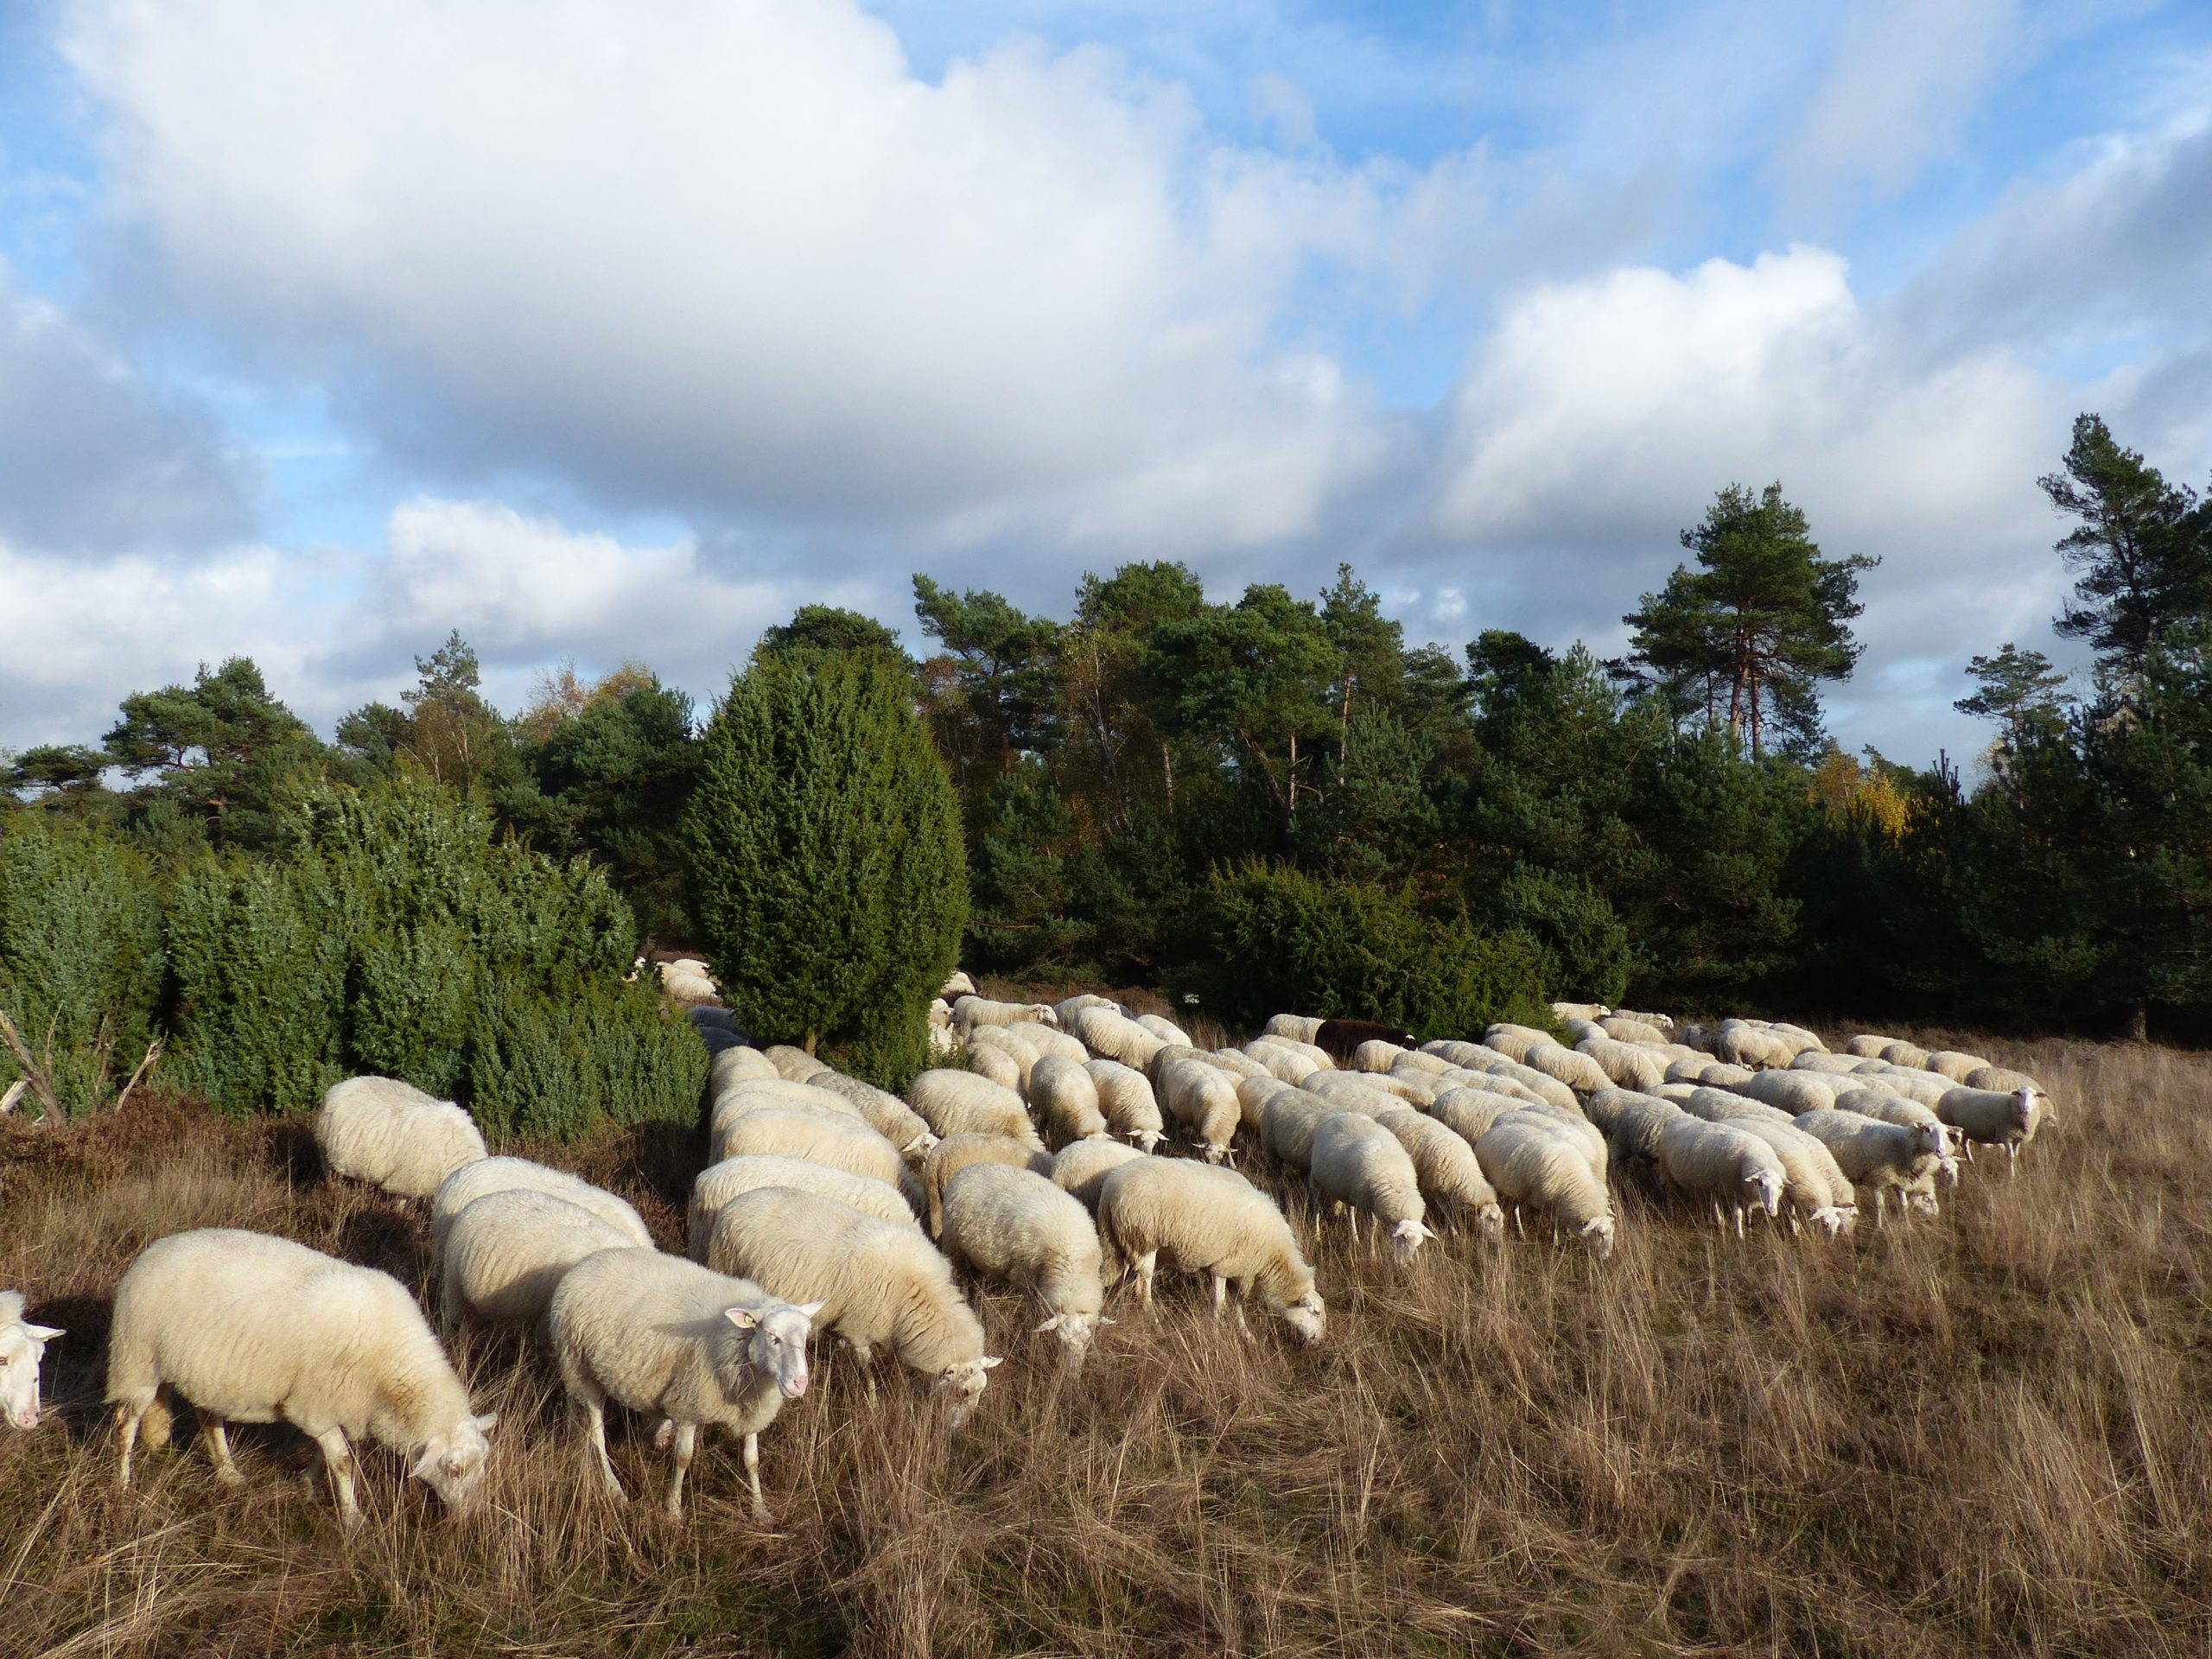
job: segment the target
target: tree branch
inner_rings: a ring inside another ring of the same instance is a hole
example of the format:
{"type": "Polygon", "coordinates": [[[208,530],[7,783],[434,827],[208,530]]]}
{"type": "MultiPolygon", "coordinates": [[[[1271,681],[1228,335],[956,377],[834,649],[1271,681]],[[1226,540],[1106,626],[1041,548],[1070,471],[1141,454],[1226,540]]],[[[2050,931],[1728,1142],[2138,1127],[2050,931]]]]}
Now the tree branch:
{"type": "Polygon", "coordinates": [[[4,1041],[41,1104],[41,1122],[58,1121],[60,1116],[59,1103],[48,1072],[36,1064],[15,1023],[3,1008],[0,1010],[0,1041],[4,1041]]]}

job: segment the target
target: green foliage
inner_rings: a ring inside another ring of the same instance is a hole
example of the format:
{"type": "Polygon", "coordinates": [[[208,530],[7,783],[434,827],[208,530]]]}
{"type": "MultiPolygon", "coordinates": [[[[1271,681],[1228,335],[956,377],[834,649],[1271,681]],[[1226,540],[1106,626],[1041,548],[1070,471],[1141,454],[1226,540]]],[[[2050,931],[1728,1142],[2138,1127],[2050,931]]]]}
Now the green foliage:
{"type": "Polygon", "coordinates": [[[2062,637],[2083,639],[2131,673],[2141,670],[2147,652],[2175,625],[2212,616],[2212,504],[2200,504],[2187,487],[2171,485],[2139,453],[2121,447],[2100,417],[2086,413],[2076,419],[2063,470],[2038,481],[2055,509],[2078,522],[2056,545],[2067,567],[2079,574],[2073,599],[2064,606],[2054,630],[2062,637]]]}
{"type": "Polygon", "coordinates": [[[1257,861],[1215,874],[1208,889],[1205,929],[1217,956],[1202,975],[1208,1010],[1249,1027],[1284,1008],[1334,1017],[1371,1019],[1406,1027],[1421,1039],[1475,1036],[1495,1020],[1542,1019],[1554,966],[1535,938],[1518,930],[1484,934],[1460,917],[1441,922],[1423,914],[1406,893],[1370,884],[1330,880],[1257,861]]]}
{"type": "Polygon", "coordinates": [[[703,734],[701,778],[683,826],[701,937],[728,1001],[747,1029],[767,1040],[853,1046],[880,1069],[924,1040],[927,1001],[957,963],[969,893],[956,794],[915,714],[903,678],[878,657],[861,653],[819,658],[770,653],[736,678],[703,734]]]}
{"type": "Polygon", "coordinates": [[[650,988],[616,981],[550,994],[518,984],[502,986],[486,1001],[471,1058],[471,1108],[480,1124],[494,1137],[574,1136],[604,1121],[626,1126],[649,1122],[690,1122],[709,1071],[709,1056],[685,1020],[672,1017],[650,988]]]}
{"type": "Polygon", "coordinates": [[[1616,1002],[1625,995],[1635,958],[1628,931],[1603,893],[1580,874],[1524,864],[1516,867],[1497,890],[1490,919],[1501,927],[1518,928],[1541,944],[1555,964],[1555,982],[1575,1000],[1616,1002]]]}
{"type": "MultiPolygon", "coordinates": [[[[0,831],[0,1008],[11,1016],[35,1063],[49,1074],[63,1111],[79,1116],[109,1103],[145,1052],[163,976],[160,917],[148,862],[132,849],[102,830],[22,815],[0,831]]],[[[21,1074],[12,1053],[0,1045],[0,1089],[21,1074]]]]}
{"type": "Polygon", "coordinates": [[[257,665],[249,658],[233,657],[212,673],[203,664],[191,687],[174,686],[125,697],[120,719],[103,741],[107,760],[147,785],[131,803],[134,809],[164,801],[185,807],[214,847],[254,849],[272,847],[282,838],[286,808],[311,783],[327,754],[310,730],[270,692],[257,665]]]}

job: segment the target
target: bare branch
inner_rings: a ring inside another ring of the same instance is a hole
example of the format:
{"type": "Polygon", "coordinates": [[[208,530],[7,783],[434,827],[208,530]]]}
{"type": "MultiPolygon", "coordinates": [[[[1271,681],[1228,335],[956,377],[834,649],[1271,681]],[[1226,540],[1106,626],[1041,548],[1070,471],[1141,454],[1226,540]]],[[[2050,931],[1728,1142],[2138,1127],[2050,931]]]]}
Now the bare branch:
{"type": "Polygon", "coordinates": [[[0,1009],[0,1041],[4,1041],[41,1104],[41,1122],[60,1120],[60,1111],[49,1072],[39,1066],[33,1058],[14,1021],[3,1009],[0,1009]]]}

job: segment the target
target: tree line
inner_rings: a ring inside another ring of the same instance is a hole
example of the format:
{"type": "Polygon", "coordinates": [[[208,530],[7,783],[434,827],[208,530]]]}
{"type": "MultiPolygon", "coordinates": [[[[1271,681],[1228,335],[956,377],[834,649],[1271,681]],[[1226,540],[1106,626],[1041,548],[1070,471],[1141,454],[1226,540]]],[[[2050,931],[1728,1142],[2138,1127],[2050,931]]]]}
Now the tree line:
{"type": "MultiPolygon", "coordinates": [[[[824,675],[879,685],[925,728],[950,781],[966,855],[964,963],[1015,978],[1161,986],[1231,1008],[1252,985],[1281,983],[1269,931],[1313,940],[1312,973],[1336,983],[1402,973],[1381,947],[1440,965],[1407,1004],[1434,1008],[1445,980],[1494,1005],[1535,989],[1688,1008],[1756,1007],[2202,1034],[2212,1007],[2212,510],[2084,415],[2044,491],[2064,523],[2056,550],[2075,580],[2055,631],[2093,652],[2078,682],[2016,642],[1973,663],[1961,709],[1989,721],[1991,740],[1972,785],[1946,757],[1923,766],[1839,749],[1824,731],[1820,691],[1853,671],[1864,556],[1827,556],[1780,486],[1726,488],[1682,537],[1686,561],[1626,613],[1630,648],[1615,661],[1489,628],[1458,651],[1409,642],[1350,565],[1312,598],[1264,582],[1217,601],[1183,564],[1142,561],[1082,579],[1065,620],[915,576],[921,655],[872,618],[811,605],[764,636],[727,700],[759,710],[753,763],[803,718],[824,675]]],[[[99,741],[43,745],[13,757],[0,827],[35,817],[102,823],[152,860],[287,857],[303,793],[429,786],[461,797],[513,838],[556,861],[588,860],[660,941],[737,943],[747,925],[823,929],[860,949],[897,918],[846,926],[838,874],[935,809],[890,803],[855,836],[779,868],[754,842],[687,843],[686,810],[703,790],[728,803],[732,748],[685,696],[635,663],[592,683],[558,671],[511,717],[485,702],[474,656],[457,634],[417,665],[410,691],[348,714],[327,743],[289,712],[244,658],[129,699],[99,741]],[[703,893],[695,871],[708,853],[744,881],[703,893]]],[[[963,883],[957,858],[926,878],[949,891],[963,883]]],[[[927,796],[929,780],[901,774],[884,788],[927,796]]]]}

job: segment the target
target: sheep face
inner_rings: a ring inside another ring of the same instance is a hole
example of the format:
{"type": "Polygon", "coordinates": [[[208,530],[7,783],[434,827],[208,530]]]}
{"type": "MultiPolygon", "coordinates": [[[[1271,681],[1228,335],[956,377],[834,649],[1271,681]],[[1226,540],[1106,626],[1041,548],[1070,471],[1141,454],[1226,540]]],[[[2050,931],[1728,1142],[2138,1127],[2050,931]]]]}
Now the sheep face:
{"type": "Polygon", "coordinates": [[[1615,1218],[1610,1215],[1594,1217],[1582,1228],[1580,1236],[1586,1245],[1597,1258],[1603,1260],[1609,1256],[1615,1243],[1615,1218]]]}
{"type": "Polygon", "coordinates": [[[1934,1192],[1919,1188],[1904,1192],[1903,1198],[1908,1213],[1933,1217],[1940,1214],[1938,1201],[1934,1192]]]}
{"type": "Polygon", "coordinates": [[[456,1517],[466,1516],[476,1507],[489,1454],[488,1433],[497,1422],[496,1414],[465,1419],[453,1429],[428,1441],[410,1473],[431,1486],[448,1511],[456,1517]]]}
{"type": "Polygon", "coordinates": [[[1132,1133],[1129,1138],[1132,1143],[1147,1154],[1154,1153],[1159,1146],[1166,1138],[1162,1131],[1147,1129],[1132,1133]]]}
{"type": "Polygon", "coordinates": [[[1053,1334],[1061,1346],[1064,1363],[1071,1372],[1080,1370],[1098,1325],[1114,1322],[1097,1313],[1065,1313],[1050,1316],[1034,1328],[1037,1334],[1053,1334]]]}
{"type": "Polygon", "coordinates": [[[2010,1119],[2012,1131],[2018,1138],[2024,1138],[2028,1134],[2033,1120],[2037,1091],[2029,1087],[2022,1087],[2014,1092],[2014,1103],[2010,1119]]]}
{"type": "Polygon", "coordinates": [[[971,1414],[988,1382],[988,1371],[1003,1363],[1002,1357],[985,1356],[972,1361],[957,1362],[944,1369],[935,1386],[936,1394],[946,1402],[948,1427],[957,1428],[963,1425],[971,1414]]]}
{"type": "Polygon", "coordinates": [[[40,1421],[39,1402],[40,1369],[45,1344],[64,1334],[60,1329],[16,1321],[0,1326],[0,1412],[16,1430],[35,1429],[40,1421]]]}
{"type": "Polygon", "coordinates": [[[1302,1341],[1309,1344],[1319,1343],[1323,1336],[1325,1324],[1325,1311],[1323,1300],[1317,1290],[1309,1292],[1285,1304],[1279,1311],[1282,1318],[1302,1341]]]}
{"type": "Polygon", "coordinates": [[[1823,1236],[1829,1239],[1839,1238],[1852,1230],[1855,1219],[1855,1211],[1842,1206],[1831,1205],[1815,1209],[1808,1217],[1814,1227],[1823,1236]]]}
{"type": "Polygon", "coordinates": [[[1948,1154],[1944,1126],[1936,1123],[1921,1122],[1910,1126],[1912,1152],[1916,1156],[1925,1154],[1941,1157],[1948,1154]]]}
{"type": "Polygon", "coordinates": [[[805,1348],[813,1320],[825,1303],[817,1301],[800,1305],[773,1305],[765,1307],[733,1306],[724,1311],[727,1320],[745,1336],[746,1357],[755,1372],[773,1379],[785,1399],[798,1398],[805,1393],[810,1381],[805,1348]]]}
{"type": "Polygon", "coordinates": [[[1505,1235],[1505,1219],[1501,1205],[1492,1202],[1484,1205],[1477,1211],[1474,1219],[1478,1236],[1486,1244],[1502,1244],[1505,1235]]]}
{"type": "Polygon", "coordinates": [[[1770,1219],[1777,1215],[1785,1183],[1783,1176],[1771,1169],[1760,1169],[1745,1179],[1745,1208],[1762,1210],[1770,1219]]]}
{"type": "Polygon", "coordinates": [[[1389,1233],[1390,1251],[1394,1262],[1402,1266],[1410,1264],[1421,1242],[1435,1235],[1420,1221],[1409,1218],[1399,1221],[1391,1227],[1389,1233]]]}

